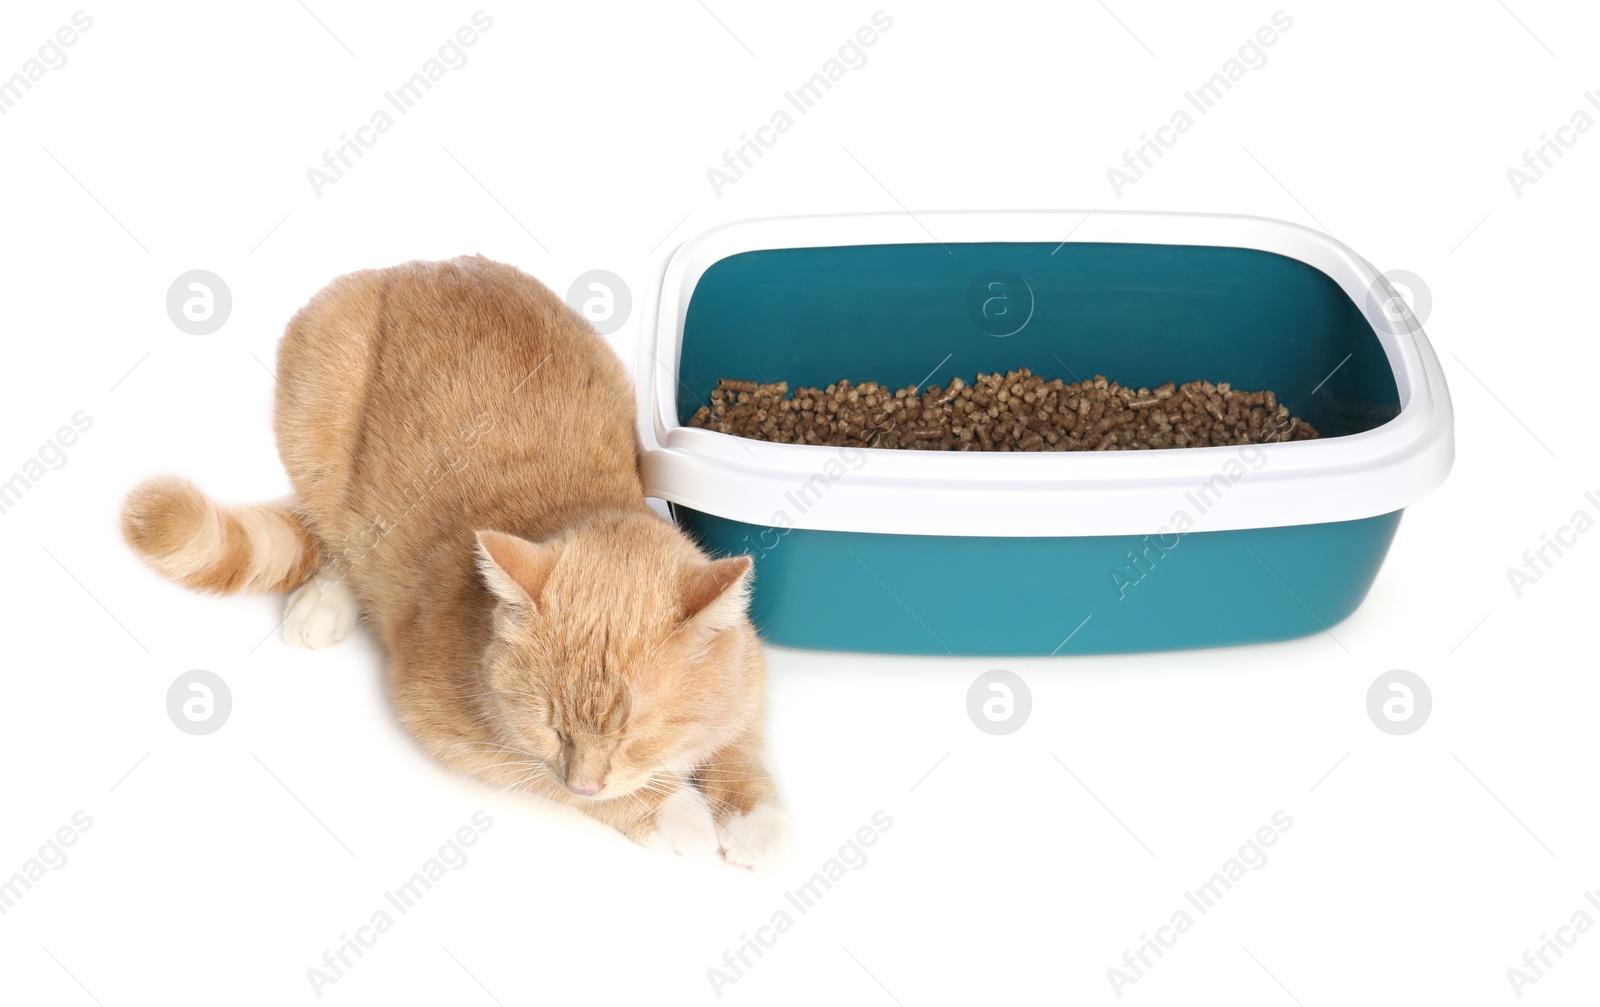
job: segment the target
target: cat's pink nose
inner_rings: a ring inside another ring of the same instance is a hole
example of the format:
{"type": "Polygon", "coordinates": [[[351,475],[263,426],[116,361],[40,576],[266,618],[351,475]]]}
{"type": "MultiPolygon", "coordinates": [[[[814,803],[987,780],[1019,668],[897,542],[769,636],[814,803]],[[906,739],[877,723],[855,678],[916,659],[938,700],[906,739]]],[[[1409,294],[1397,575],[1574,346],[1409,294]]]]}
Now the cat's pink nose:
{"type": "Polygon", "coordinates": [[[569,790],[575,794],[582,796],[592,796],[599,792],[600,786],[589,787],[568,783],[567,786],[569,790]]]}

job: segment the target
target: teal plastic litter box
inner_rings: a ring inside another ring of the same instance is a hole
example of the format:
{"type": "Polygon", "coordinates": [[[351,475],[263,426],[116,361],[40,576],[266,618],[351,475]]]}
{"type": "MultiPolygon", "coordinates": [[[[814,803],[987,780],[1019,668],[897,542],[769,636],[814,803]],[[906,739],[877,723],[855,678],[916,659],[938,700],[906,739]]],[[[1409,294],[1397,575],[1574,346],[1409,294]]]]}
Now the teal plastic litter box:
{"type": "Polygon", "coordinates": [[[1037,655],[1173,650],[1289,639],[1332,628],[1358,608],[1377,575],[1405,508],[1445,479],[1453,458],[1452,404],[1435,354],[1404,302],[1371,265],[1333,238],[1290,223],[1249,217],[1155,213],[966,212],[773,219],[726,225],[689,240],[670,257],[644,306],[638,370],[646,493],[669,502],[678,521],[712,552],[755,557],[752,618],[766,641],[791,647],[908,654],[1037,655]],[[1202,379],[1276,392],[1280,401],[1319,430],[1322,439],[1251,446],[1101,452],[1009,453],[840,448],[759,442],[684,425],[722,377],[821,386],[842,379],[900,387],[1023,367],[1063,381],[1099,374],[1133,387],[1202,379]]]}

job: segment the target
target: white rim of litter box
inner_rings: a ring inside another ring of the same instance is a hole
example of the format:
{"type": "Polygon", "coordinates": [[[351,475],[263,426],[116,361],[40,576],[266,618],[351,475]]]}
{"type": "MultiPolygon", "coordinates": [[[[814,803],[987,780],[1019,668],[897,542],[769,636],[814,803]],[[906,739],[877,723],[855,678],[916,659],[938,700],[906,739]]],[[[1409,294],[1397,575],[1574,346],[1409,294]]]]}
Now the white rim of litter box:
{"type": "Polygon", "coordinates": [[[1444,481],[1453,461],[1453,409],[1439,362],[1420,326],[1408,316],[1397,322],[1385,309],[1395,290],[1367,261],[1328,235],[1285,221],[1247,216],[1127,211],[949,211],[908,214],[860,214],[761,219],[722,225],[687,241],[673,252],[642,304],[638,381],[646,495],[722,517],[757,525],[870,533],[993,537],[1139,535],[1182,529],[1216,531],[1352,520],[1390,513],[1413,503],[1444,481]],[[689,298],[702,275],[719,260],[751,250],[897,243],[1056,242],[1064,241],[1246,247],[1295,258],[1331,277],[1363,312],[1387,353],[1403,407],[1397,417],[1370,431],[1334,438],[1243,447],[1097,452],[946,452],[776,444],[678,425],[676,418],[677,365],[689,298]]]}

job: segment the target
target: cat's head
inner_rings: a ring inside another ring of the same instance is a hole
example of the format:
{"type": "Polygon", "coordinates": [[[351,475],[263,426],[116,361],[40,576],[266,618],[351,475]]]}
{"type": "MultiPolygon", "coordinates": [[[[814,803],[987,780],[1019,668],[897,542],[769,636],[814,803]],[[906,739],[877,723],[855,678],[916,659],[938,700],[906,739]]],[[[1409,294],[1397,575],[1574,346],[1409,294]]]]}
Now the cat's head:
{"type": "Polygon", "coordinates": [[[484,653],[482,674],[488,711],[504,745],[506,762],[529,758],[525,780],[541,773],[578,796],[604,800],[652,786],[673,772],[690,770],[759,719],[763,687],[761,658],[746,615],[751,560],[744,556],[711,561],[668,523],[648,513],[620,513],[597,518],[541,543],[493,531],[478,532],[478,559],[484,582],[496,600],[492,639],[484,653]]]}

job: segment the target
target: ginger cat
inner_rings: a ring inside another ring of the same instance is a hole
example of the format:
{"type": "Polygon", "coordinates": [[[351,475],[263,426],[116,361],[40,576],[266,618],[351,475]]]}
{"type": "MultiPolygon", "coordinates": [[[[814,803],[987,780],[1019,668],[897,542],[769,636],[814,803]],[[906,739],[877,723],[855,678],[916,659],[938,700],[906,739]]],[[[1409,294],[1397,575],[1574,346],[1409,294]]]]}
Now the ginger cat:
{"type": "Polygon", "coordinates": [[[353,273],[332,282],[292,318],[279,345],[276,397],[276,442],[296,493],[286,503],[218,506],[187,481],[168,477],[145,482],[128,496],[121,521],[125,540],[150,566],[179,584],[211,593],[292,591],[282,629],[289,642],[316,648],[344,639],[360,614],[386,650],[388,688],[401,722],[430,754],[452,770],[569,804],[646,846],[693,856],[716,853],[747,868],[774,866],[786,853],[789,826],[761,757],[764,661],[746,611],[750,558],[711,559],[646,505],[639,473],[633,394],[621,363],[597,334],[545,286],[514,268],[476,256],[353,273]]]}

